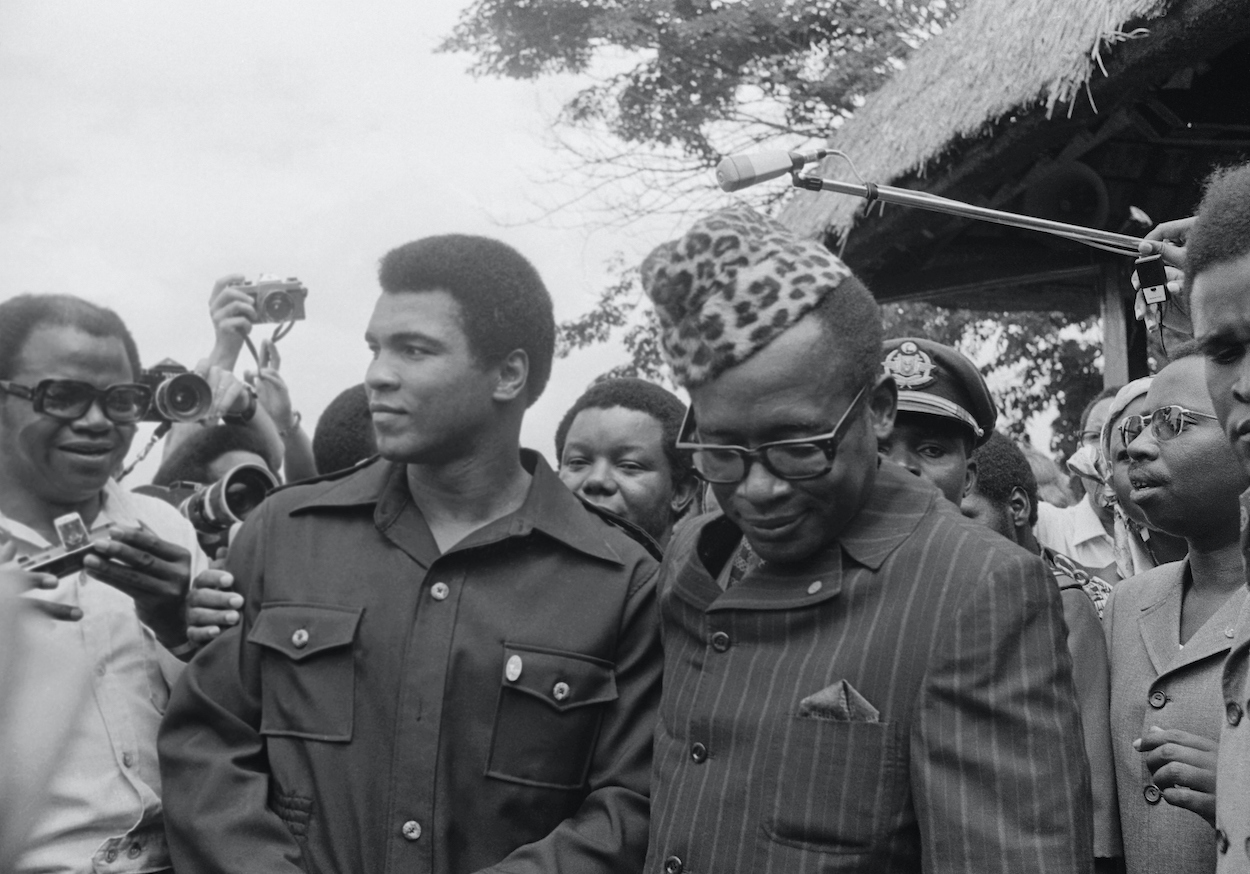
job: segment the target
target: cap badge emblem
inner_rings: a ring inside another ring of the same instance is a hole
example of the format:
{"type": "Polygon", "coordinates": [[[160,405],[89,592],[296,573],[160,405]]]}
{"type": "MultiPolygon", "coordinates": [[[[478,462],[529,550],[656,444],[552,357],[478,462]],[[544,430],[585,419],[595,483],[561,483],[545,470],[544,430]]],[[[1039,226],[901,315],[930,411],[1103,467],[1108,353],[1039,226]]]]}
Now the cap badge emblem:
{"type": "Polygon", "coordinates": [[[911,341],[906,341],[888,355],[883,363],[886,373],[892,376],[899,388],[914,389],[923,388],[937,381],[933,373],[934,365],[930,356],[911,341]]]}

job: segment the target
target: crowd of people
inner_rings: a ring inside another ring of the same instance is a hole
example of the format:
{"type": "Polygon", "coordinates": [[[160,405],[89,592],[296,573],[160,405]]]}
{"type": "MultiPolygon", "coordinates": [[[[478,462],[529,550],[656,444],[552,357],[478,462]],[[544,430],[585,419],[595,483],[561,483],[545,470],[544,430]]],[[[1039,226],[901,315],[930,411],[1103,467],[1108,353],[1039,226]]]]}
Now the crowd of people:
{"type": "Polygon", "coordinates": [[[826,248],[741,205],[717,211],[653,251],[641,267],[667,365],[691,403],[644,379],[600,378],[570,405],[555,434],[554,464],[520,442],[522,421],[550,377],[556,336],[550,297],[534,267],[512,247],[485,237],[446,234],[401,245],[381,258],[363,383],[345,387],[308,434],[283,378],[275,342],[252,343],[257,301],[234,275],[216,282],[208,302],[217,342],[195,369],[212,399],[198,421],[162,423],[163,459],[151,484],[119,483],[139,422],[150,418],[154,393],[128,329],[113,311],[72,295],[17,295],[0,306],[0,872],[197,872],[640,872],[671,874],[866,872],[1250,872],[1250,622],[1246,562],[1250,487],[1250,164],[1213,174],[1194,218],[1159,226],[1142,245],[1170,265],[1173,307],[1191,319],[1194,341],[1172,350],[1153,376],[1106,390],[1085,409],[1067,479],[1045,455],[1004,435],[987,382],[963,353],[923,337],[885,338],[874,297],[826,248]],[[257,471],[269,494],[220,519],[188,507],[241,470],[257,471]],[[255,371],[234,376],[244,345],[255,353],[255,371]]]}

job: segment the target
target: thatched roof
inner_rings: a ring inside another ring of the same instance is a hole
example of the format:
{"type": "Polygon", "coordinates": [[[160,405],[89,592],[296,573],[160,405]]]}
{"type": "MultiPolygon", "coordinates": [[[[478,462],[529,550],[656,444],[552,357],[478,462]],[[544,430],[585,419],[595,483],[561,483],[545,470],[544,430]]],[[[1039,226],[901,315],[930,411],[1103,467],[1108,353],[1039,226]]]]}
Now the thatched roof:
{"type": "MultiPolygon", "coordinates": [[[[1250,0],[969,0],[955,23],[915,51],[907,65],[868,101],[830,140],[830,145],[851,154],[865,180],[889,184],[911,177],[913,187],[932,187],[921,178],[962,148],[993,130],[998,137],[1019,113],[1061,120],[1077,108],[1082,115],[1098,108],[1098,86],[1106,81],[1105,56],[1132,51],[1141,56],[1167,19],[1215,16],[1237,22],[1234,31],[1250,18],[1250,0]]],[[[783,208],[781,220],[804,235],[844,237],[864,205],[857,198],[799,192],[783,208]]],[[[851,179],[845,163],[830,157],[825,164],[825,175],[851,179]]],[[[1173,23],[1173,30],[1191,29],[1192,22],[1173,23]]]]}

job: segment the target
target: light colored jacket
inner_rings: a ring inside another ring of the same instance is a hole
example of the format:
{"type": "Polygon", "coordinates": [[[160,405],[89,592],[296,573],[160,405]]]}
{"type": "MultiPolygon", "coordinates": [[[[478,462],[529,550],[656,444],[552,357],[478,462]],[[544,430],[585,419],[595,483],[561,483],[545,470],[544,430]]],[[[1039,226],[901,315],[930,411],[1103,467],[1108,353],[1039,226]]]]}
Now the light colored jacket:
{"type": "Polygon", "coordinates": [[[1111,669],[1111,727],[1118,796],[1127,870],[1136,874],[1209,874],[1216,869],[1215,830],[1196,813],[1168,804],[1153,783],[1143,755],[1131,745],[1151,726],[1179,729],[1217,740],[1225,717],[1220,685],[1222,664],[1232,642],[1236,618],[1247,593],[1240,589],[1181,647],[1179,636],[1183,586],[1188,560],[1166,564],[1116,584],[1104,615],[1111,669]]]}

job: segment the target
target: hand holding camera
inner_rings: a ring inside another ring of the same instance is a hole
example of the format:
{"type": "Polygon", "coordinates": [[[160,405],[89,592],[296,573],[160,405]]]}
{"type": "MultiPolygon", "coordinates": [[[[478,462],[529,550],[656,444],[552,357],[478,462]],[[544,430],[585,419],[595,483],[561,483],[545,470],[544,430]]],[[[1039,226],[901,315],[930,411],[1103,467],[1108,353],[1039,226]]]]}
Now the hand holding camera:
{"type": "Polygon", "coordinates": [[[281,339],[294,321],[306,319],[305,302],[308,292],[298,279],[292,277],[282,280],[263,277],[249,281],[240,274],[231,274],[217,280],[210,295],[209,307],[216,334],[216,344],[209,360],[216,365],[232,371],[242,346],[246,343],[251,347],[250,335],[253,325],[259,323],[277,324],[273,339],[281,339]]]}
{"type": "MultiPolygon", "coordinates": [[[[18,588],[22,590],[51,590],[57,588],[59,581],[56,575],[29,569],[14,561],[16,553],[16,543],[6,539],[0,546],[0,574],[16,580],[18,588]]],[[[79,621],[82,617],[82,610],[76,606],[32,598],[23,598],[24,602],[53,619],[65,621],[79,621]]]]}
{"type": "Polygon", "coordinates": [[[84,565],[93,578],[112,586],[133,599],[139,617],[165,647],[176,648],[187,641],[185,606],[190,583],[191,555],[186,549],[164,540],[145,528],[111,527],[109,541],[94,544],[94,550],[83,559],[84,565]]]}
{"type": "Polygon", "coordinates": [[[287,434],[298,421],[292,404],[288,387],[280,374],[281,359],[276,345],[273,341],[266,339],[261,344],[257,371],[245,371],[244,379],[256,392],[260,403],[272,419],[280,434],[287,434]]]}

